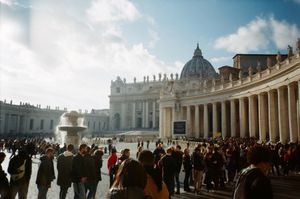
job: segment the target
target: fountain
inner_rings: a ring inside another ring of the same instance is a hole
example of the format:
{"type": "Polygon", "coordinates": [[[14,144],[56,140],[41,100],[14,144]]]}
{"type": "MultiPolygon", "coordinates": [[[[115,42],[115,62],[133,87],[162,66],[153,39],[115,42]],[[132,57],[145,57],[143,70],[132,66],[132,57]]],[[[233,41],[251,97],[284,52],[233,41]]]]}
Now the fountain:
{"type": "Polygon", "coordinates": [[[59,134],[61,139],[61,143],[64,144],[64,143],[68,145],[69,144],[73,144],[76,148],[79,144],[79,141],[81,137],[80,132],[81,132],[87,129],[87,127],[83,125],[84,121],[83,117],[78,112],[74,111],[64,113],[60,118],[60,121],[58,126],[59,134]]]}

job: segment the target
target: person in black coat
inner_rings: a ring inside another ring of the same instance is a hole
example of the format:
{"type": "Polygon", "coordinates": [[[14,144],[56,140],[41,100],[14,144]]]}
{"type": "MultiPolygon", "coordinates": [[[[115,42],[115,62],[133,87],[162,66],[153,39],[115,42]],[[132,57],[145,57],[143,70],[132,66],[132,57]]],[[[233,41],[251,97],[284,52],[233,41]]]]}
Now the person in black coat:
{"type": "Polygon", "coordinates": [[[87,155],[85,155],[85,156],[87,163],[88,170],[87,181],[85,185],[86,190],[87,194],[87,199],[94,199],[96,194],[98,182],[102,180],[101,174],[102,162],[103,151],[101,150],[96,150],[93,155],[89,155],[91,154],[90,148],[88,146],[87,155]]]}
{"type": "Polygon", "coordinates": [[[57,170],[58,172],[57,183],[60,187],[59,199],[65,199],[68,191],[68,189],[71,185],[71,174],[72,170],[73,154],[74,147],[71,143],[67,146],[67,150],[58,156],[57,161],[57,170]]]}
{"type": "Polygon", "coordinates": [[[270,180],[267,176],[267,174],[271,168],[271,154],[267,147],[260,146],[252,147],[247,155],[249,164],[251,165],[244,169],[241,173],[236,183],[233,195],[233,199],[238,199],[242,198],[253,199],[260,198],[269,199],[273,199],[273,193],[271,184],[270,180]]]}
{"type": "Polygon", "coordinates": [[[6,176],[7,174],[2,170],[2,166],[1,165],[4,160],[6,155],[4,154],[6,153],[0,152],[0,198],[3,199],[8,199],[12,198],[10,196],[10,189],[8,180],[6,176]]]}
{"type": "Polygon", "coordinates": [[[171,147],[167,149],[167,154],[164,156],[162,158],[159,162],[160,167],[162,168],[163,174],[163,179],[167,186],[169,193],[169,197],[170,199],[172,194],[173,196],[174,192],[175,184],[174,179],[176,170],[177,169],[173,166],[177,164],[176,163],[174,157],[172,156],[173,150],[171,147]]]}
{"type": "Polygon", "coordinates": [[[153,153],[155,160],[155,165],[158,166],[158,163],[163,155],[165,155],[165,151],[162,146],[163,146],[162,143],[158,142],[156,146],[157,146],[155,150],[154,149],[153,153]]]}
{"type": "Polygon", "coordinates": [[[46,151],[45,156],[40,157],[41,161],[37,175],[36,182],[38,189],[38,199],[46,199],[48,189],[51,187],[51,183],[55,178],[54,167],[53,163],[54,153],[54,149],[50,147],[46,149],[46,151]]]}
{"type": "Polygon", "coordinates": [[[93,190],[93,186],[96,176],[96,170],[93,157],[91,155],[91,149],[88,145],[87,150],[87,151],[84,157],[86,161],[86,165],[88,169],[87,172],[87,180],[85,184],[85,191],[87,198],[93,198],[94,193],[93,192],[97,190],[93,190]]]}
{"type": "Polygon", "coordinates": [[[182,146],[178,145],[177,144],[176,149],[173,153],[173,156],[176,164],[175,167],[175,174],[176,188],[177,190],[176,189],[176,194],[180,194],[180,187],[179,176],[182,164],[183,158],[183,152],[181,151],[181,147],[182,146]]]}
{"type": "Polygon", "coordinates": [[[185,174],[184,181],[184,190],[188,192],[192,191],[191,190],[189,186],[189,180],[192,169],[192,166],[191,157],[189,153],[189,149],[187,147],[184,151],[183,161],[183,165],[185,174]]]}
{"type": "Polygon", "coordinates": [[[74,199],[85,199],[85,183],[87,182],[88,170],[86,159],[84,157],[87,152],[87,145],[85,144],[81,144],[79,147],[78,153],[74,156],[73,160],[72,169],[72,179],[74,191],[74,199]]]}
{"type": "Polygon", "coordinates": [[[19,198],[27,198],[28,188],[32,170],[32,161],[30,157],[28,156],[24,150],[19,150],[17,155],[12,158],[9,163],[8,170],[9,175],[10,173],[10,185],[11,197],[14,198],[18,194],[19,198]]]}

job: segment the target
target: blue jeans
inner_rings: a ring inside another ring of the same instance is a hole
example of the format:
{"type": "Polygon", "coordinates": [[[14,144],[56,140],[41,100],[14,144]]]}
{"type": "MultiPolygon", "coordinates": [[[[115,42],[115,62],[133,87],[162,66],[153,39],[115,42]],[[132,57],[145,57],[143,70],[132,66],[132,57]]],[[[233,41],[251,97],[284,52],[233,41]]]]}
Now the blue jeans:
{"type": "Polygon", "coordinates": [[[73,183],[74,193],[74,199],[85,199],[85,187],[84,183],[79,182],[77,183],[73,183]]]}
{"type": "Polygon", "coordinates": [[[38,185],[38,199],[46,199],[47,197],[47,195],[48,187],[44,186],[38,185]]]}

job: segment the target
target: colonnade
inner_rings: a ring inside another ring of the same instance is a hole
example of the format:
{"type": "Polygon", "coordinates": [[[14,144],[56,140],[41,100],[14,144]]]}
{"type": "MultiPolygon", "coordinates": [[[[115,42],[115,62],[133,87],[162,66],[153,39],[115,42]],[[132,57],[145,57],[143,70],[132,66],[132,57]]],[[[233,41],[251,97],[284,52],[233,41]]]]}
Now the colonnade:
{"type": "Polygon", "coordinates": [[[283,143],[290,142],[297,142],[300,138],[299,130],[300,128],[300,81],[296,81],[276,88],[271,88],[267,91],[256,93],[248,93],[238,98],[228,98],[220,101],[216,100],[206,103],[202,103],[199,99],[199,103],[191,104],[182,104],[180,110],[176,111],[174,106],[161,106],[160,117],[161,122],[160,137],[172,137],[172,122],[178,120],[187,120],[187,137],[204,138],[213,137],[219,135],[223,137],[255,137],[262,141],[266,141],[275,142],[279,141],[283,143]]]}

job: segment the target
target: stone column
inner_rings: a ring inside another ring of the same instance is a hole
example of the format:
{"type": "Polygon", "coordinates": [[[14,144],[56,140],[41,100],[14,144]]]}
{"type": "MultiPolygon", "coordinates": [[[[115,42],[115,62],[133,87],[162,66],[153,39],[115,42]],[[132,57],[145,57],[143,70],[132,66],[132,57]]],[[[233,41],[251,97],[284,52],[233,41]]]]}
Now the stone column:
{"type": "Polygon", "coordinates": [[[295,143],[298,141],[298,137],[297,120],[297,109],[296,102],[295,89],[295,85],[291,84],[289,84],[288,87],[288,104],[289,122],[290,142],[295,143]]]}
{"type": "Polygon", "coordinates": [[[278,114],[279,128],[279,132],[280,142],[284,143],[285,144],[288,140],[288,132],[289,128],[288,123],[288,106],[286,97],[287,97],[283,87],[277,89],[278,93],[278,114]]]}
{"type": "Polygon", "coordinates": [[[255,96],[250,96],[249,99],[249,136],[252,137],[256,137],[258,130],[257,113],[257,104],[255,102],[255,96]]]}
{"type": "Polygon", "coordinates": [[[266,115],[267,114],[266,110],[267,104],[265,99],[263,95],[264,94],[259,94],[258,97],[258,102],[259,118],[259,138],[261,141],[265,141],[266,139],[267,126],[266,115]]]}
{"type": "Polygon", "coordinates": [[[269,115],[269,133],[270,141],[274,143],[276,142],[276,138],[278,135],[278,108],[275,97],[275,92],[276,91],[272,90],[268,92],[268,101],[269,109],[268,107],[269,115]]]}
{"type": "Polygon", "coordinates": [[[149,105],[147,100],[145,103],[146,108],[145,106],[145,128],[149,128],[149,105]]]}
{"type": "Polygon", "coordinates": [[[136,104],[134,101],[132,104],[132,127],[133,129],[136,128],[136,104]]]}
{"type": "Polygon", "coordinates": [[[145,128],[145,102],[144,101],[140,102],[142,103],[142,128],[145,128]]]}
{"type": "Polygon", "coordinates": [[[244,138],[245,136],[246,138],[246,130],[247,132],[246,127],[247,129],[246,121],[247,123],[246,119],[247,119],[245,107],[245,103],[244,98],[240,98],[239,101],[239,116],[240,120],[239,118],[240,124],[240,137],[244,138]]]}
{"type": "Polygon", "coordinates": [[[120,117],[121,121],[121,127],[120,131],[122,129],[126,129],[127,127],[126,123],[127,125],[126,111],[126,103],[125,102],[121,104],[121,119],[120,117]]]}
{"type": "Polygon", "coordinates": [[[188,104],[187,109],[187,136],[190,137],[191,135],[191,108],[188,104]]]}
{"type": "MultiPolygon", "coordinates": [[[[6,124],[6,133],[10,133],[11,127],[11,114],[7,114],[6,119],[7,119],[6,124]]],[[[34,125],[33,127],[32,131],[34,129],[34,125]]]]}
{"type": "Polygon", "coordinates": [[[209,122],[208,119],[208,104],[204,104],[204,111],[203,115],[204,121],[203,125],[204,127],[204,138],[208,138],[209,129],[208,122],[209,122]]]}
{"type": "MultiPolygon", "coordinates": [[[[20,133],[20,115],[16,115],[16,121],[17,119],[16,123],[17,127],[16,125],[16,133],[20,133]]],[[[45,125],[44,123],[44,127],[43,132],[45,129],[45,125]]]]}
{"type": "Polygon", "coordinates": [[[174,105],[172,108],[172,122],[178,120],[178,116],[176,111],[175,104],[174,105]]]}
{"type": "Polygon", "coordinates": [[[159,137],[161,138],[165,138],[164,131],[164,109],[161,105],[160,107],[159,110],[159,137]]]}
{"type": "Polygon", "coordinates": [[[215,135],[218,131],[218,122],[217,103],[215,103],[217,102],[213,103],[213,132],[212,134],[214,138],[215,135]]]}
{"type": "Polygon", "coordinates": [[[230,106],[231,112],[230,111],[231,122],[230,120],[231,124],[231,135],[232,137],[236,137],[236,110],[235,101],[234,99],[230,101],[230,106]]]}
{"type": "Polygon", "coordinates": [[[165,126],[165,133],[166,137],[170,138],[171,136],[171,123],[172,113],[171,108],[165,108],[165,116],[166,118],[165,123],[166,121],[165,126]]]}
{"type": "Polygon", "coordinates": [[[153,123],[152,128],[156,128],[156,103],[154,99],[152,106],[153,106],[152,110],[153,108],[152,117],[152,125],[153,123]]]}
{"type": "Polygon", "coordinates": [[[200,113],[199,107],[200,109],[199,105],[195,105],[195,137],[198,138],[200,137],[200,126],[199,111],[200,113]]]}
{"type": "Polygon", "coordinates": [[[222,116],[221,114],[222,126],[222,136],[224,139],[227,135],[227,116],[226,118],[227,114],[226,105],[226,101],[222,101],[221,105],[222,113],[221,112],[222,116]]]}

